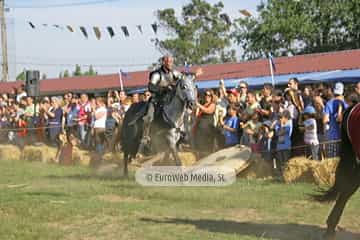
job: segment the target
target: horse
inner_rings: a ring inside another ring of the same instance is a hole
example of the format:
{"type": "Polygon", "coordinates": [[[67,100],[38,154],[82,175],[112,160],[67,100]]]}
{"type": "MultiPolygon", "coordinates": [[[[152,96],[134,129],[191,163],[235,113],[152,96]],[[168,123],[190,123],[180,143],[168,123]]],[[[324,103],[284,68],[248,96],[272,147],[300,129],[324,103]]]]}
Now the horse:
{"type": "MultiPolygon", "coordinates": [[[[180,129],[183,129],[184,120],[184,116],[186,109],[193,109],[196,105],[196,98],[194,81],[194,77],[191,75],[184,75],[184,77],[178,80],[173,91],[169,96],[169,100],[165,102],[159,113],[155,115],[154,121],[152,123],[150,137],[151,135],[151,147],[157,152],[165,150],[164,159],[169,158],[171,154],[174,159],[177,166],[181,166],[181,162],[177,150],[177,143],[179,142],[181,135],[180,129]]],[[[131,106],[125,115],[121,132],[122,149],[124,153],[124,176],[128,176],[128,164],[132,159],[136,157],[142,139],[144,122],[143,117],[146,111],[147,103],[145,102],[141,102],[131,106]],[[134,122],[134,118],[136,118],[134,124],[129,124],[134,122]]]]}
{"type": "Polygon", "coordinates": [[[325,240],[335,240],[336,228],[339,222],[346,204],[352,195],[356,192],[360,185],[360,165],[359,161],[360,153],[360,132],[357,130],[360,123],[360,103],[359,103],[352,107],[351,107],[344,112],[344,116],[341,127],[340,161],[337,167],[335,175],[335,182],[333,186],[326,191],[322,191],[322,193],[313,195],[313,199],[319,202],[331,202],[336,201],[336,202],[327,220],[327,228],[323,238],[325,240]]]}

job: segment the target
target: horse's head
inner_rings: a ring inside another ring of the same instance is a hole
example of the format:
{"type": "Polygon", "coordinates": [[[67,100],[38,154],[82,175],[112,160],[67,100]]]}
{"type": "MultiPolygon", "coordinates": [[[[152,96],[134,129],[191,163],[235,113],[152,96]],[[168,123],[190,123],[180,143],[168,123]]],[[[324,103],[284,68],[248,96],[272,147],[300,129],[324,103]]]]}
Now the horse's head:
{"type": "Polygon", "coordinates": [[[195,92],[194,77],[191,75],[186,75],[185,77],[181,79],[177,82],[176,95],[185,103],[186,107],[190,108],[191,109],[195,108],[196,104],[196,97],[195,92]]]}

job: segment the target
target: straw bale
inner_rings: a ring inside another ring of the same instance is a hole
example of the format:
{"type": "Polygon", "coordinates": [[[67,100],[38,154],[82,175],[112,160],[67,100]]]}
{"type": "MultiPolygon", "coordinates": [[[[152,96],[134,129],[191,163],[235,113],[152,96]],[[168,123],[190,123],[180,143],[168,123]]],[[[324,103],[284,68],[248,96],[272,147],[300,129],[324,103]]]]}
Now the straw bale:
{"type": "Polygon", "coordinates": [[[75,147],[73,149],[73,162],[76,164],[83,166],[90,166],[91,160],[91,155],[88,151],[80,150],[79,148],[75,147]]]}
{"type": "Polygon", "coordinates": [[[23,150],[23,156],[24,160],[31,161],[39,161],[45,163],[55,163],[59,160],[56,159],[57,149],[58,148],[56,148],[43,145],[41,146],[25,146],[23,150]]]}
{"type": "Polygon", "coordinates": [[[250,159],[248,167],[242,171],[237,175],[241,178],[251,179],[264,178],[271,178],[273,174],[272,165],[272,163],[264,160],[261,156],[260,154],[253,154],[250,159]]]}
{"type": "MultiPolygon", "coordinates": [[[[197,159],[196,155],[192,152],[179,152],[179,156],[182,164],[182,166],[191,166],[195,164],[197,160],[197,159]]],[[[164,159],[162,156],[159,160],[153,163],[154,166],[176,166],[175,160],[171,157],[164,159]]]]}
{"type": "Polygon", "coordinates": [[[313,173],[316,185],[323,185],[332,186],[335,182],[335,174],[337,166],[339,162],[339,159],[327,159],[329,160],[324,160],[313,168],[313,173]]]}
{"type": "Polygon", "coordinates": [[[17,146],[13,145],[0,145],[0,160],[14,160],[16,161],[21,160],[21,152],[19,148],[17,146]]]}

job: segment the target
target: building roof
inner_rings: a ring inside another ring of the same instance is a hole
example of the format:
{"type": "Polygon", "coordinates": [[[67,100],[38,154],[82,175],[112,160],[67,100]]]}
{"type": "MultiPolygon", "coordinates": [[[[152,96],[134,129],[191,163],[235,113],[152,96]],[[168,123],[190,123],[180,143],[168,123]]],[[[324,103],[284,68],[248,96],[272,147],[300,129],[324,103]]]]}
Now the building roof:
{"type": "MultiPolygon", "coordinates": [[[[360,49],[355,50],[351,50],[314,54],[301,55],[290,57],[283,57],[275,58],[276,71],[274,74],[277,76],[323,72],[329,72],[339,70],[353,70],[360,69],[360,49]]],[[[69,91],[76,92],[80,92],[84,91],[88,92],[105,91],[109,89],[115,89],[120,87],[119,74],[110,74],[108,75],[88,76],[41,80],[40,83],[40,89],[42,94],[52,94],[63,93],[69,91]]],[[[217,81],[225,78],[225,82],[234,81],[242,79],[253,78],[266,77],[270,76],[270,71],[268,59],[255,60],[243,62],[218,64],[211,64],[202,66],[204,74],[197,81],[217,81]]],[[[128,89],[139,88],[146,86],[148,81],[149,71],[138,71],[129,73],[127,77],[123,77],[124,87],[128,89]]],[[[23,82],[14,82],[0,83],[0,92],[9,92],[12,87],[18,87],[23,82]]]]}

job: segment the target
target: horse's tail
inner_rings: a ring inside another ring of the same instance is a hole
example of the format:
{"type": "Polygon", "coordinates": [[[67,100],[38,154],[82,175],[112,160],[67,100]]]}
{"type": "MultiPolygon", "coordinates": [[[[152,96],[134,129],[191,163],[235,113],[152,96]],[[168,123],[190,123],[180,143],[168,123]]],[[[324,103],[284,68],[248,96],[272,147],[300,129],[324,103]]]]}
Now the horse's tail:
{"type": "Polygon", "coordinates": [[[331,202],[336,200],[339,194],[346,186],[350,181],[355,181],[357,173],[356,168],[356,155],[352,148],[352,145],[347,132],[347,120],[350,112],[349,108],[344,114],[344,120],[341,126],[341,133],[340,156],[340,160],[336,170],[335,177],[335,181],[334,185],[327,190],[321,189],[317,194],[311,195],[312,199],[319,202],[331,202]]]}

